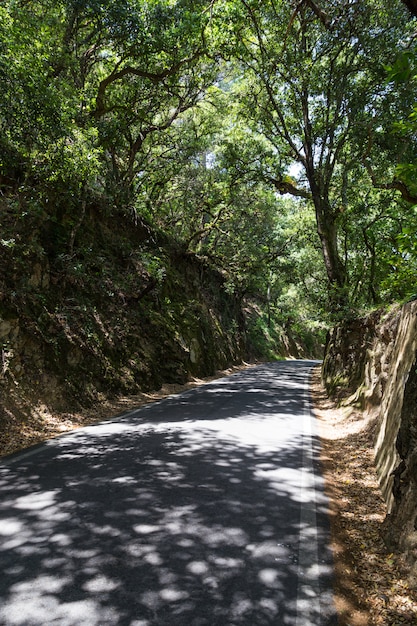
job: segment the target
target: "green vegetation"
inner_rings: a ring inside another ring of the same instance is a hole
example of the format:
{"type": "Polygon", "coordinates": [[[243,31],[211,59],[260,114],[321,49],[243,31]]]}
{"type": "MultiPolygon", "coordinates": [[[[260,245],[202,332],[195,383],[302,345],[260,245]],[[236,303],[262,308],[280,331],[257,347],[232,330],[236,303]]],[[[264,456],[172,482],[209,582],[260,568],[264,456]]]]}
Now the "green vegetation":
{"type": "Polygon", "coordinates": [[[294,1],[220,0],[6,0],[0,7],[0,265],[0,339],[3,345],[3,378],[30,377],[29,360],[41,371],[46,366],[78,394],[92,387],[110,393],[129,391],[212,371],[244,357],[320,356],[327,328],[339,319],[352,318],[364,310],[411,297],[416,291],[415,277],[417,268],[416,107],[413,94],[417,73],[415,23],[403,2],[319,0],[294,1]]]}

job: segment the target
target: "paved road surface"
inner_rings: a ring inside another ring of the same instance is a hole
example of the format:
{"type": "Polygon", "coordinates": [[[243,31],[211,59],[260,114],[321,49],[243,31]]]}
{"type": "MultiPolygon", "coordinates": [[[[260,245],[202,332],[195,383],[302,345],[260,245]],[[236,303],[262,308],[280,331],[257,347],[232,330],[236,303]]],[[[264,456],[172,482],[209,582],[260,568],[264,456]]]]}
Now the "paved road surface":
{"type": "Polygon", "coordinates": [[[293,361],[262,365],[125,414],[108,422],[76,431],[6,459],[0,466],[0,624],[4,626],[263,626],[329,626],[335,624],[331,592],[331,557],[327,546],[328,534],[327,506],[316,464],[317,443],[308,400],[308,375],[313,362],[293,361]]]}

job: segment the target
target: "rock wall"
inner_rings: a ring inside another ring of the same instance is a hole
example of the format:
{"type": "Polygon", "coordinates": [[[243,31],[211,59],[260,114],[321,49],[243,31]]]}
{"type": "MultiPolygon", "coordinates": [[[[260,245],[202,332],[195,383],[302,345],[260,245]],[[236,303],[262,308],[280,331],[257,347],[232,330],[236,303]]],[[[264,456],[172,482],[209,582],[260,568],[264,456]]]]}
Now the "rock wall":
{"type": "Polygon", "coordinates": [[[323,381],[330,396],[335,397],[349,396],[359,391],[364,383],[368,353],[373,343],[377,326],[381,316],[381,312],[376,312],[367,317],[349,320],[333,328],[329,333],[327,339],[322,369],[323,381]]]}
{"type": "Polygon", "coordinates": [[[375,446],[375,461],[382,492],[388,506],[388,513],[384,526],[386,540],[393,549],[399,549],[407,555],[417,573],[417,301],[412,301],[387,313],[379,311],[365,318],[348,322],[334,329],[329,335],[323,367],[323,380],[330,394],[339,398],[344,397],[344,402],[358,403],[364,411],[364,417],[374,422],[376,427],[375,446]]]}
{"type": "Polygon", "coordinates": [[[391,317],[384,319],[378,327],[373,347],[366,364],[364,397],[366,411],[377,417],[378,421],[375,445],[375,460],[382,491],[390,511],[394,508],[395,477],[401,462],[401,451],[397,444],[399,431],[403,421],[404,412],[412,408],[405,405],[407,384],[416,356],[417,318],[417,306],[415,302],[406,305],[391,317]]]}
{"type": "Polygon", "coordinates": [[[87,211],[74,243],[72,239],[72,227],[52,220],[46,215],[17,210],[13,203],[0,199],[0,226],[3,236],[0,242],[0,428],[5,430],[13,417],[7,403],[12,391],[28,391],[33,402],[44,403],[58,411],[88,405],[103,397],[157,389],[164,383],[183,383],[191,376],[207,376],[243,359],[245,355],[245,338],[243,314],[238,299],[226,291],[224,277],[203,260],[184,252],[173,242],[135,222],[127,215],[109,215],[93,206],[87,211]]]}

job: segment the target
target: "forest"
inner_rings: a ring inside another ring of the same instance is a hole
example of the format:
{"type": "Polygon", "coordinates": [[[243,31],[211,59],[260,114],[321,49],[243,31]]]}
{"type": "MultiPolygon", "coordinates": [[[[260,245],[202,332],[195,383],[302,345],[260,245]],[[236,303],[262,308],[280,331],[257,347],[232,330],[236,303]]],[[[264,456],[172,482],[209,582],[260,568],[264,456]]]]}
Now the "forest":
{"type": "Polygon", "coordinates": [[[371,429],[325,443],[329,485],[336,485],[337,523],[344,554],[339,557],[343,597],[353,604],[345,609],[346,625],[369,623],[352,619],[357,608],[373,613],[375,625],[415,623],[415,605],[408,598],[409,589],[391,552],[400,551],[410,560],[417,581],[417,430],[415,412],[417,394],[416,321],[417,281],[417,0],[1,0],[0,17],[0,457],[80,426],[101,420],[248,363],[285,358],[323,359],[321,405],[326,412],[330,395],[351,400],[350,426],[360,426],[367,411],[374,421],[371,429]],[[381,488],[392,510],[383,524],[381,488]],[[380,483],[370,488],[375,452],[380,483]],[[380,544],[382,530],[390,552],[380,544]]]}
{"type": "Polygon", "coordinates": [[[41,385],[44,367],[62,380],[63,363],[73,372],[64,381],[74,394],[88,393],[87,381],[110,392],[130,391],[170,380],[183,380],[189,372],[206,374],[247,354],[268,358],[280,356],[279,341],[288,353],[319,355],[327,330],[335,323],[415,297],[417,261],[417,142],[417,106],[414,95],[417,71],[415,3],[396,0],[267,0],[7,0],[0,5],[0,265],[0,331],[3,387],[24,380],[41,385]],[[189,365],[181,365],[181,353],[187,354],[189,365]]]}

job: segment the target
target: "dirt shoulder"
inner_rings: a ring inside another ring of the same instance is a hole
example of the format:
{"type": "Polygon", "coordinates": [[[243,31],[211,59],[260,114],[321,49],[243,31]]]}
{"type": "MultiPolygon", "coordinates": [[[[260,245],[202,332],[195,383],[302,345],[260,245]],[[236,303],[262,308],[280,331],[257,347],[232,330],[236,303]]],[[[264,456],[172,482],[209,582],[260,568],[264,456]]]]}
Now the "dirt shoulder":
{"type": "MultiPolygon", "coordinates": [[[[386,513],[385,505],[381,496],[374,468],[372,444],[373,437],[372,424],[364,422],[362,413],[339,408],[328,399],[320,381],[320,368],[314,368],[311,389],[315,415],[318,419],[322,444],[322,462],[331,509],[332,543],[335,565],[335,597],[340,626],[398,626],[402,624],[417,624],[417,592],[409,587],[406,567],[400,558],[387,551],[381,537],[381,526],[386,513]]],[[[26,408],[31,401],[18,389],[4,403],[3,427],[0,432],[0,457],[18,451],[55,436],[114,416],[123,412],[183,391],[251,366],[244,365],[217,372],[215,376],[203,379],[194,379],[184,385],[164,385],[159,391],[102,401],[95,407],[81,412],[53,413],[45,406],[34,403],[29,413],[26,408]]]]}
{"type": "Polygon", "coordinates": [[[335,564],[335,600],[341,626],[398,626],[402,624],[417,624],[417,594],[408,581],[406,565],[399,556],[389,553],[381,537],[381,526],[386,514],[386,507],[381,495],[374,466],[373,451],[374,425],[364,419],[362,413],[351,408],[339,408],[328,399],[320,379],[320,367],[313,370],[311,390],[315,414],[318,420],[322,444],[322,463],[325,476],[331,511],[332,542],[335,564]]]}

